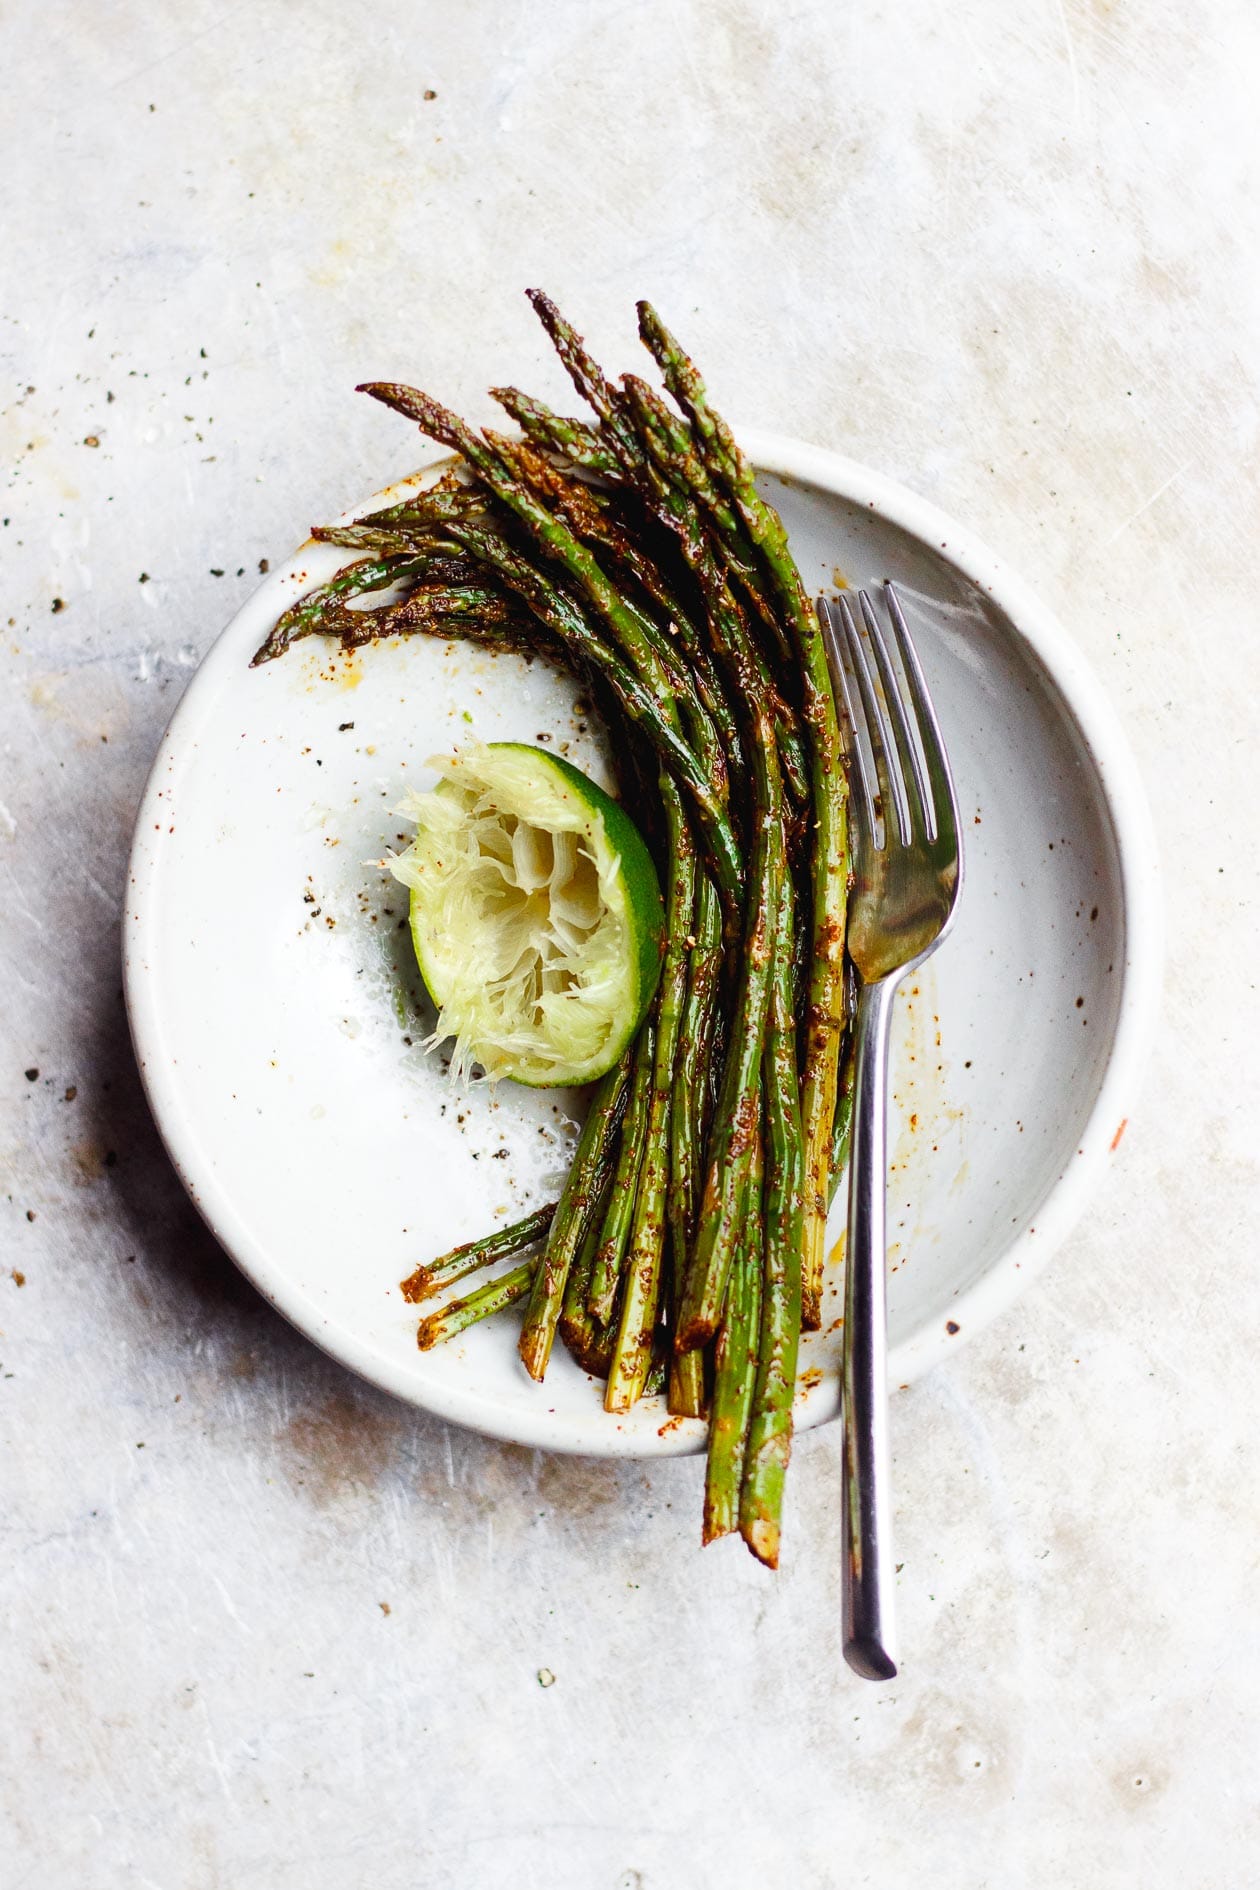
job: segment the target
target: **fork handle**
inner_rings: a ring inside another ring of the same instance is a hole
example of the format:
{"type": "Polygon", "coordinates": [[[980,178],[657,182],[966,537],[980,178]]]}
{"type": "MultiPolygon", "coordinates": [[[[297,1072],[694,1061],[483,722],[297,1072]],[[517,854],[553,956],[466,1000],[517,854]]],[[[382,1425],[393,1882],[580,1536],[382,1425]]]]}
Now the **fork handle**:
{"type": "Polygon", "coordinates": [[[886,1244],[887,1106],[890,1032],[896,980],[887,978],[860,987],[855,1022],[855,1095],[851,1135],[843,1365],[843,1508],[844,1530],[843,1603],[844,1655],[850,1667],[865,1678],[882,1681],[896,1675],[887,1369],[886,1244]]]}

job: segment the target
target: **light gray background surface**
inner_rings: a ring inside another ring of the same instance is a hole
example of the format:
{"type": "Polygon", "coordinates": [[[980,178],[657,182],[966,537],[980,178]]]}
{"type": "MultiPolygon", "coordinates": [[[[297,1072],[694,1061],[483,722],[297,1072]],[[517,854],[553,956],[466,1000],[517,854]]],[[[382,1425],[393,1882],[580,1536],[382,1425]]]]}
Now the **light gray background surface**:
{"type": "Polygon", "coordinates": [[[0,1885],[5,1890],[691,1890],[932,1884],[935,1890],[1245,1890],[1257,1881],[1258,1501],[1254,1409],[1260,1334],[1256,956],[1257,438],[1260,16],[1246,0],[885,0],[608,4],[71,4],[11,0],[0,19],[5,74],[0,721],[0,1597],[0,1885]],[[1022,1305],[894,1407],[904,1674],[883,1691],[850,1680],[839,1655],[836,1433],[809,1435],[794,1462],[785,1569],[771,1579],[734,1544],[698,1551],[699,1464],[637,1468],[541,1457],[445,1428],[360,1385],[284,1327],[211,1244],[164,1159],[130,1059],[120,995],[117,915],[130,826],[149,758],[195,663],[257,576],[317,519],[408,468],[406,436],[350,390],[365,375],[409,377],[482,418],[491,379],[562,391],[520,289],[546,285],[616,364],[633,354],[633,297],[649,292],[701,356],[721,403],[741,419],[840,448],[926,493],[990,540],[1053,602],[1109,688],[1143,764],[1161,835],[1171,912],[1168,1004],[1144,1101],[1089,1220],[1022,1305]]]}

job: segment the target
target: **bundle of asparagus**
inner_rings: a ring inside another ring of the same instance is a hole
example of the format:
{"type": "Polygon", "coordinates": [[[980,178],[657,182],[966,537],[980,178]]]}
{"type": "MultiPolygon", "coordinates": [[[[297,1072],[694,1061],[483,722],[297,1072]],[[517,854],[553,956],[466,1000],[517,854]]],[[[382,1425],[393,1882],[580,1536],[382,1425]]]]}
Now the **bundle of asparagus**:
{"type": "Polygon", "coordinates": [[[346,646],[416,631],[540,654],[584,679],[615,738],[623,797],[654,844],[665,887],[668,928],[659,988],[637,1037],[596,1089],[560,1201],[418,1269],[402,1286],[414,1304],[525,1253],[420,1321],[422,1349],[523,1298],[520,1357],[535,1380],[543,1377],[557,1332],[584,1368],[606,1380],[606,1409],[624,1413],[648,1390],[665,1390],[671,1413],[710,1417],[704,1541],[738,1529],[756,1557],[777,1565],[784,1477],[790,1453],[799,1333],[820,1324],[826,1213],[845,1157],[851,1084],[846,1038],[847,797],[841,740],[823,643],[777,513],[757,491],[752,470],[689,359],[647,302],[638,304],[639,330],[675,405],[634,374],[610,383],[548,297],[529,296],[593,420],[564,418],[512,387],[492,390],[524,439],[475,430],[420,391],[380,382],[362,388],[462,456],[463,468],[397,505],[314,536],[363,555],[284,614],[254,662],[269,660],[309,633],[337,636],[346,646]]]}

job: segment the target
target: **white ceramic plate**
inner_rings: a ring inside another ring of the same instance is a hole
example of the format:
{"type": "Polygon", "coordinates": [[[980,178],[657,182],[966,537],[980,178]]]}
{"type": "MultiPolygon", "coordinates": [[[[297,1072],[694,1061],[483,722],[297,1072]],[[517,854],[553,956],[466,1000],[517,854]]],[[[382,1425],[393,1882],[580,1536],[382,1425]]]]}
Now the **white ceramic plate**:
{"type": "MultiPolygon", "coordinates": [[[[657,1399],[616,1420],[603,1412],[599,1388],[558,1349],[541,1388],[518,1366],[513,1313],[424,1355],[397,1283],[416,1263],[552,1197],[568,1163],[578,1097],[503,1086],[453,1090],[438,1056],[424,1051],[402,889],[370,863],[408,835],[391,813],[406,788],[429,784],[424,758],[470,739],[545,740],[606,779],[596,736],[574,712],[579,690],[541,665],[414,636],[346,657],[313,639],[257,671],[248,662],[283,607],[348,555],[310,544],[265,582],[208,653],[165,735],[138,816],[125,918],[126,991],[133,1036],[149,1099],[172,1159],[209,1227],[256,1286],[307,1335],[370,1381],[453,1420],[532,1445],[616,1456],[697,1450],[704,1426],[670,1419],[657,1399]]],[[[895,1043],[890,1308],[893,1383],[906,1381],[952,1351],[1012,1300],[1072,1224],[1123,1130],[1157,996],[1162,918],[1148,815],[1123,738],[1080,657],[1040,604],[983,547],[914,495],[831,453],[751,433],[743,440],[785,518],[807,587],[897,580],[907,601],[957,776],[967,850],[965,899],[950,939],[902,998],[895,1043]]],[[[838,1269],[832,1268],[826,1330],[804,1344],[799,1421],[812,1425],[838,1412],[838,1269]]]]}

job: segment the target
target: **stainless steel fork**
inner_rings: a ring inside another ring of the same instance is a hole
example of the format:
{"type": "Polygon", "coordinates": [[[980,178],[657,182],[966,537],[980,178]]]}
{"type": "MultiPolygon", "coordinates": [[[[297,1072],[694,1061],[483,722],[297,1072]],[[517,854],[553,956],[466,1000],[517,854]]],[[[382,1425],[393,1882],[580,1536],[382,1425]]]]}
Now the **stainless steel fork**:
{"type": "Polygon", "coordinates": [[[855,1020],[855,1089],[850,1158],[843,1368],[844,1653],[851,1668],[868,1679],[890,1679],[896,1672],[892,1568],[886,1324],[886,1238],[887,1100],[890,1026],[896,985],[940,944],[953,919],[962,882],[962,851],[955,792],[939,726],[897,592],[886,582],[887,628],[866,591],[820,600],[819,613],[833,678],[846,722],[850,772],[853,881],[849,910],[848,948],[859,982],[855,1020]]]}

